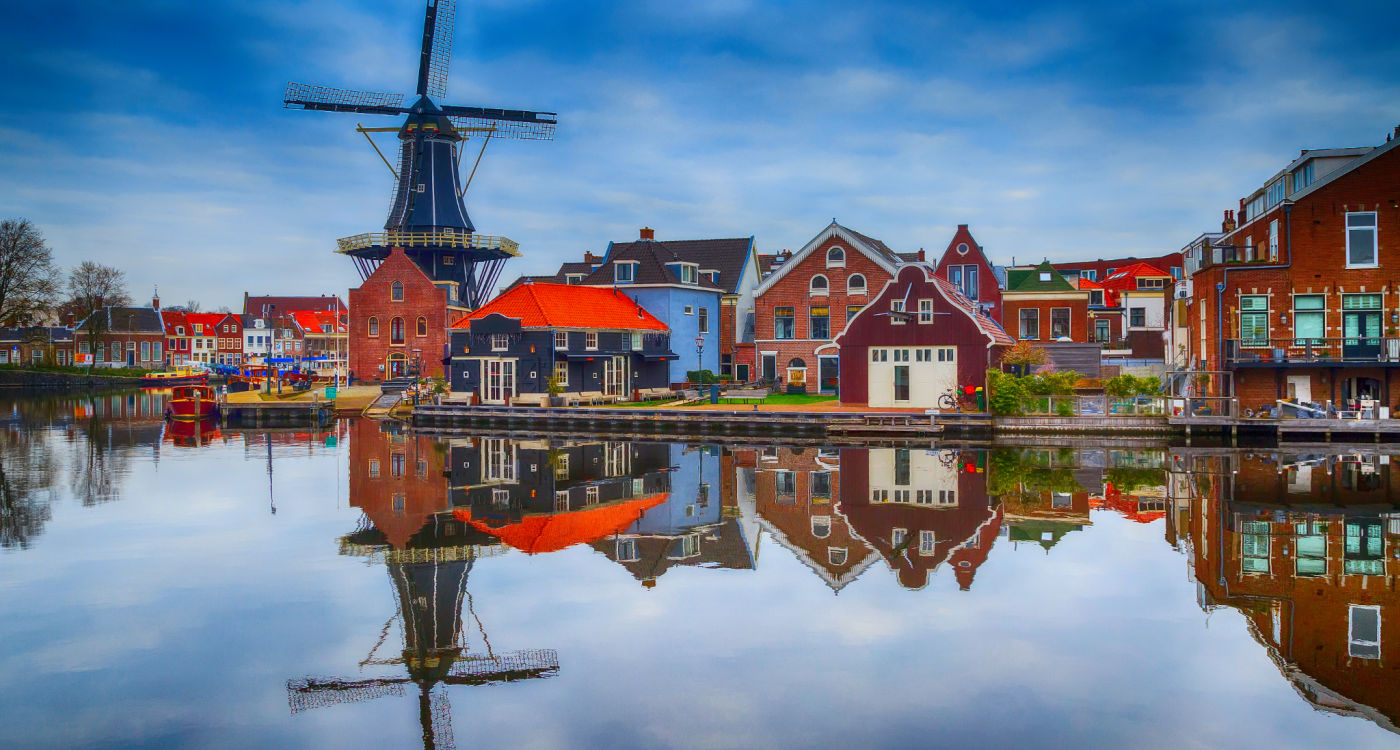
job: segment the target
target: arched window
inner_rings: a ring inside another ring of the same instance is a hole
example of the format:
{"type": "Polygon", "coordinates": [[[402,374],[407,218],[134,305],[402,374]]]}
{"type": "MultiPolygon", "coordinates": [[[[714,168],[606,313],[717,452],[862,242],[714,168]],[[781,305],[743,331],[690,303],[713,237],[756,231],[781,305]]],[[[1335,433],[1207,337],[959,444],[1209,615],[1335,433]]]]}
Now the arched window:
{"type": "Polygon", "coordinates": [[[847,294],[853,295],[856,294],[867,294],[867,286],[865,277],[861,274],[853,274],[847,280],[847,294]]]}
{"type": "Polygon", "coordinates": [[[417,318],[416,335],[419,337],[423,337],[427,336],[427,321],[425,317],[421,316],[417,318]]]}
{"type": "Polygon", "coordinates": [[[818,274],[812,277],[810,281],[810,293],[813,295],[827,295],[829,288],[829,280],[823,275],[818,274]]]}
{"type": "Polygon", "coordinates": [[[394,281],[391,286],[391,301],[404,301],[404,291],[403,284],[398,281],[394,281]]]}
{"type": "Polygon", "coordinates": [[[370,317],[368,320],[368,328],[367,332],[368,336],[373,337],[379,336],[379,322],[377,317],[370,317]]]}
{"type": "Polygon", "coordinates": [[[825,516],[811,516],[811,532],[814,537],[823,539],[829,537],[831,530],[831,517],[825,516]]]}
{"type": "Polygon", "coordinates": [[[843,248],[838,246],[832,246],[827,253],[827,268],[838,267],[844,267],[845,259],[845,252],[843,248]]]}
{"type": "Polygon", "coordinates": [[[394,317],[391,322],[391,344],[400,344],[404,343],[405,330],[404,321],[401,317],[394,317]]]}
{"type": "Polygon", "coordinates": [[[794,358],[790,360],[788,367],[791,368],[805,368],[805,362],[800,358],[794,358]]]}

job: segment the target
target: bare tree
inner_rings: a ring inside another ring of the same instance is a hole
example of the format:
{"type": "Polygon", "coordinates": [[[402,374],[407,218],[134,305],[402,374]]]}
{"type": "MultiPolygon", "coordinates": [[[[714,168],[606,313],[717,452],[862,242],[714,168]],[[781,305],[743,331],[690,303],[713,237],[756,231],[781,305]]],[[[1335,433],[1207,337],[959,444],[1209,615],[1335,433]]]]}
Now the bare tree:
{"type": "Polygon", "coordinates": [[[6,325],[33,324],[38,313],[54,305],[59,290],[51,252],[38,228],[25,218],[0,220],[0,322],[6,325]]]}
{"type": "Polygon", "coordinates": [[[85,261],[70,271],[67,281],[68,289],[68,301],[64,307],[78,321],[82,321],[81,328],[88,341],[90,350],[95,354],[99,347],[104,346],[109,329],[108,315],[94,315],[108,307],[128,306],[132,301],[126,289],[124,272],[119,269],[90,261],[85,261]]]}
{"type": "Polygon", "coordinates": [[[202,305],[196,300],[190,299],[185,302],[184,307],[185,311],[193,313],[198,313],[202,311],[202,305]]]}

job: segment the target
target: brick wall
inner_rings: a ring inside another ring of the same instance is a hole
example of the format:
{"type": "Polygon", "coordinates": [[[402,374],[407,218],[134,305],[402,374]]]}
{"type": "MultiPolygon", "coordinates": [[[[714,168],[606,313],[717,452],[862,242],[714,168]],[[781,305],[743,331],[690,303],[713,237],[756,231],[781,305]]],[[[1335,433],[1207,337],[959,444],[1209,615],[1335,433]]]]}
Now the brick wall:
{"type": "Polygon", "coordinates": [[[412,362],[415,348],[419,350],[423,376],[442,377],[445,372],[441,361],[448,341],[447,328],[466,314],[465,310],[447,307],[446,291],[437,287],[399,248],[393,248],[390,254],[361,286],[349,291],[349,367],[358,380],[377,381],[388,377],[390,354],[400,355],[405,362],[412,362]],[[404,321],[403,344],[392,342],[392,322],[397,317],[404,321]],[[391,291],[394,281],[402,282],[404,288],[403,301],[393,301],[391,291]],[[378,320],[378,336],[369,335],[370,318],[378,320]],[[426,335],[419,336],[417,322],[420,317],[425,319],[426,335]]]}
{"type": "Polygon", "coordinates": [[[1192,359],[1204,359],[1206,369],[1219,369],[1222,364],[1218,340],[1239,338],[1239,299],[1241,295],[1267,295],[1269,338],[1285,339],[1294,336],[1292,298],[1294,294],[1322,294],[1326,296],[1325,337],[1342,337],[1341,294],[1374,293],[1382,294],[1382,333],[1389,336],[1396,327],[1395,316],[1400,309],[1400,206],[1395,200],[1400,194],[1400,148],[1396,148],[1296,201],[1287,212],[1282,205],[1223,237],[1221,245],[1254,246],[1254,257],[1268,258],[1267,246],[1270,221],[1279,220],[1279,268],[1266,268],[1254,263],[1222,264],[1206,268],[1193,275],[1194,298],[1187,313],[1191,328],[1189,349],[1192,359]],[[1350,211],[1373,211],[1377,212],[1378,268],[1346,268],[1346,214],[1350,211]],[[1217,321],[1217,283],[1225,284],[1217,321]]]}
{"type": "Polygon", "coordinates": [[[1087,295],[1082,294],[1073,297],[1068,296],[1053,299],[1029,298],[1020,298],[1010,295],[1003,296],[1004,316],[1004,329],[1014,338],[1021,339],[1020,310],[1032,308],[1039,310],[1039,335],[1033,340],[1040,341],[1051,341],[1051,310],[1058,308],[1068,308],[1070,320],[1070,338],[1075,342],[1085,342],[1091,340],[1092,334],[1089,323],[1087,295]]]}
{"type": "MultiPolygon", "coordinates": [[[[816,381],[817,348],[826,347],[821,353],[835,355],[836,351],[830,342],[845,329],[847,307],[864,306],[876,297],[891,277],[881,266],[836,236],[824,242],[804,259],[797,256],[787,262],[798,264],[774,285],[758,296],[755,301],[755,347],[757,360],[761,361],[763,352],[778,351],[778,374],[781,379],[788,362],[794,358],[802,358],[809,369],[808,376],[809,390],[816,381]],[[795,325],[794,340],[774,340],[774,310],[782,307],[793,307],[795,325]],[[810,311],[813,306],[824,306],[830,309],[830,336],[823,340],[810,340],[810,311]],[[828,251],[836,245],[845,250],[844,267],[828,267],[828,251]],[[865,294],[848,294],[848,279],[855,274],[861,274],[866,281],[865,294]],[[811,279],[819,273],[828,279],[827,295],[810,294],[811,279]]],[[[761,368],[755,368],[755,377],[759,376],[761,368]]]]}

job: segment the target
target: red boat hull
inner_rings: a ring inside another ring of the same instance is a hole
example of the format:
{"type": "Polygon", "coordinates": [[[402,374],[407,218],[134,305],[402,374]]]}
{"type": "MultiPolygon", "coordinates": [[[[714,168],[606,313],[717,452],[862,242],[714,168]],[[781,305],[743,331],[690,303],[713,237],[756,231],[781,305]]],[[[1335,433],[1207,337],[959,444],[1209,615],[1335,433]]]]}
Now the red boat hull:
{"type": "Polygon", "coordinates": [[[184,385],[206,385],[208,380],[208,375],[199,375],[181,378],[163,378],[159,379],[149,378],[142,378],[139,384],[143,387],[170,387],[184,385]]]}
{"type": "Polygon", "coordinates": [[[213,399],[201,399],[197,401],[193,399],[173,399],[168,403],[167,412],[169,416],[176,419],[189,420],[205,419],[218,415],[218,403],[213,399]]]}

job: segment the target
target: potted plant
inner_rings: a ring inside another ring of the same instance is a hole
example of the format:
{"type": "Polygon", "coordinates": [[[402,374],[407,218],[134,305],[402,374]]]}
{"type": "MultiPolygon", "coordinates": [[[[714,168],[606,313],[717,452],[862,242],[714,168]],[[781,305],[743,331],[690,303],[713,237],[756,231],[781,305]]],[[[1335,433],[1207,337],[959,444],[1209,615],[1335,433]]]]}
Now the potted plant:
{"type": "Polygon", "coordinates": [[[553,407],[565,406],[565,400],[562,395],[564,390],[563,380],[556,374],[550,376],[547,380],[546,387],[549,398],[549,404],[553,407]]]}

